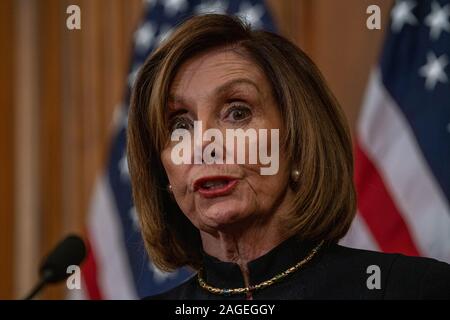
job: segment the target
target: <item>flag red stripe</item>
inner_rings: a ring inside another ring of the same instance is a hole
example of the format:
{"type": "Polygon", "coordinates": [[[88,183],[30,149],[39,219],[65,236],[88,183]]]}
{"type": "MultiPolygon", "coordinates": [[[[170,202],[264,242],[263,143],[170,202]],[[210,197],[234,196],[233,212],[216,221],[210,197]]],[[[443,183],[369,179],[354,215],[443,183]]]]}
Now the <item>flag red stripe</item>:
{"type": "Polygon", "coordinates": [[[367,156],[358,142],[355,147],[355,180],[358,199],[358,210],[371,231],[381,250],[385,252],[391,252],[402,253],[406,255],[419,256],[420,254],[412,238],[407,225],[391,197],[380,175],[372,162],[367,156]]]}
{"type": "Polygon", "coordinates": [[[88,253],[85,261],[82,267],[82,273],[84,281],[85,287],[86,285],[88,296],[89,294],[89,299],[94,300],[102,300],[102,295],[99,288],[97,280],[97,267],[95,259],[95,255],[90,244],[88,240],[86,242],[88,253]]]}

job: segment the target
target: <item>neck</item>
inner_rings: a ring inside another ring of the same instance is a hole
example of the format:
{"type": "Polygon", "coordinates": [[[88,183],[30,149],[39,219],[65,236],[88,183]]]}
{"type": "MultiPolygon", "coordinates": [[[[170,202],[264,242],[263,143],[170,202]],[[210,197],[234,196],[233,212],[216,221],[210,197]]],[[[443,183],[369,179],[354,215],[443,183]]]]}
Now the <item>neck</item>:
{"type": "Polygon", "coordinates": [[[289,189],[284,195],[283,199],[271,210],[271,214],[266,213],[264,214],[255,215],[247,221],[239,221],[230,226],[212,232],[200,231],[202,241],[203,249],[207,254],[225,262],[230,262],[235,263],[240,267],[246,286],[250,286],[249,279],[248,263],[264,255],[273,249],[289,237],[280,227],[283,215],[287,212],[289,205],[292,201],[292,194],[289,189]]]}
{"type": "Polygon", "coordinates": [[[284,240],[280,232],[276,226],[271,225],[266,227],[260,227],[246,228],[245,232],[233,231],[235,232],[219,231],[213,234],[205,233],[201,233],[204,251],[208,254],[215,257],[220,260],[226,262],[231,262],[239,264],[246,264],[251,261],[256,259],[265,254],[275,247],[284,240]]]}
{"type": "Polygon", "coordinates": [[[222,261],[227,262],[232,262],[237,264],[241,270],[245,285],[250,287],[250,277],[247,263],[262,256],[271,250],[279,244],[285,239],[279,231],[277,226],[272,223],[264,227],[260,226],[254,226],[251,228],[245,228],[245,232],[225,232],[219,231],[214,234],[205,233],[201,233],[202,240],[204,251],[211,256],[213,256],[222,261]]]}

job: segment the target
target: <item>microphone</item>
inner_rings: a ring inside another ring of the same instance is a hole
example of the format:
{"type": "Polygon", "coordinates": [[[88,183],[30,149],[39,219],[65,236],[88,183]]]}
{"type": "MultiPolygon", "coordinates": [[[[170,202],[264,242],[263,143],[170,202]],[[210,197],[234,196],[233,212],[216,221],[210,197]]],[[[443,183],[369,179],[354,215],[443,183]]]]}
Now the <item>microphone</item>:
{"type": "Polygon", "coordinates": [[[33,289],[23,300],[31,300],[43,287],[49,283],[55,283],[66,279],[69,275],[67,272],[67,268],[72,265],[79,265],[84,260],[86,253],[86,248],[82,239],[75,235],[69,235],[55,247],[51,253],[44,259],[39,269],[40,279],[36,286],[33,289]]]}

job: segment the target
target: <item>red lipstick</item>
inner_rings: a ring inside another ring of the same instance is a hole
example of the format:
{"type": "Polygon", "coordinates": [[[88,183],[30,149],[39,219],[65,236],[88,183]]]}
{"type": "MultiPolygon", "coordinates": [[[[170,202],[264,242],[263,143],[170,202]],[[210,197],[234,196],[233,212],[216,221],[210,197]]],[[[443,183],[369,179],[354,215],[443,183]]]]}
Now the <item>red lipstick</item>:
{"type": "Polygon", "coordinates": [[[228,195],[233,191],[235,187],[239,182],[238,178],[227,176],[208,176],[196,180],[194,183],[194,191],[198,191],[202,196],[206,198],[210,198],[228,195]]]}

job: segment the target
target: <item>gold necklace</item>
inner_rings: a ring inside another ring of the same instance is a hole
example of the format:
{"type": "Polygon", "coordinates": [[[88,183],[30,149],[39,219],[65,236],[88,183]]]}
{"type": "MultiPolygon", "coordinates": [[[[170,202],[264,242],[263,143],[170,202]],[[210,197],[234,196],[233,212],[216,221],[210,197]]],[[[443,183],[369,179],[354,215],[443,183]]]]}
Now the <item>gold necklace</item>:
{"type": "Polygon", "coordinates": [[[293,266],[269,279],[258,284],[251,286],[244,287],[238,288],[217,288],[207,284],[202,276],[203,268],[198,271],[197,277],[200,287],[214,294],[225,295],[229,295],[244,294],[248,293],[265,288],[273,284],[278,282],[299,269],[313,258],[322,246],[324,242],[323,239],[316,247],[312,249],[308,256],[293,266]]]}

